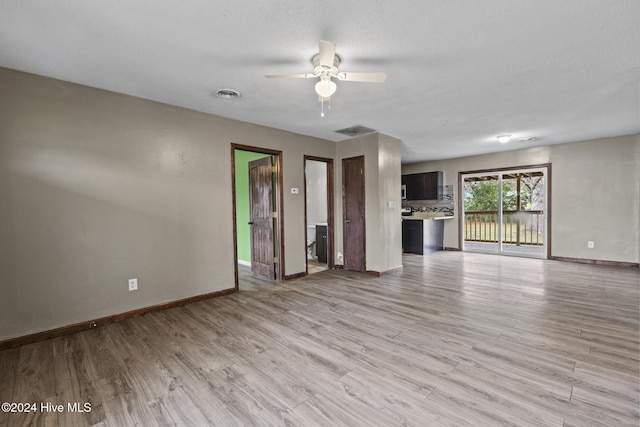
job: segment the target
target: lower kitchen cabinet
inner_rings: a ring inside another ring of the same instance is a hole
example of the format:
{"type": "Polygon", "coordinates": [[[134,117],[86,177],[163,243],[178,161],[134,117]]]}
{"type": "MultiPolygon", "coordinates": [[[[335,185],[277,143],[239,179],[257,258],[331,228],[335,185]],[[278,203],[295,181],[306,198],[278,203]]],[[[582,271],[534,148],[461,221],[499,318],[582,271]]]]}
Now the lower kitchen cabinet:
{"type": "Polygon", "coordinates": [[[444,246],[443,242],[444,232],[444,220],[424,219],[425,220],[414,219],[403,219],[402,224],[402,236],[403,252],[424,255],[436,251],[443,250],[444,246]]]}
{"type": "Polygon", "coordinates": [[[327,246],[328,226],[326,225],[316,224],[316,253],[319,263],[327,263],[327,246]]]}

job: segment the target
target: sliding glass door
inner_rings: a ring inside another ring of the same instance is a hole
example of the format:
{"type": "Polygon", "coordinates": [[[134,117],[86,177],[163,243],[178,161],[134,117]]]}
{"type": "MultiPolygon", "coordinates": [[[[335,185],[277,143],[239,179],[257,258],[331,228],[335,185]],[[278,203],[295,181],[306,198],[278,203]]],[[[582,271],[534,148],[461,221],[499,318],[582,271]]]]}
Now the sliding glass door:
{"type": "Polygon", "coordinates": [[[546,258],[547,231],[546,222],[547,198],[547,167],[464,174],[462,180],[463,204],[462,208],[463,222],[463,250],[542,258],[546,258]]]}

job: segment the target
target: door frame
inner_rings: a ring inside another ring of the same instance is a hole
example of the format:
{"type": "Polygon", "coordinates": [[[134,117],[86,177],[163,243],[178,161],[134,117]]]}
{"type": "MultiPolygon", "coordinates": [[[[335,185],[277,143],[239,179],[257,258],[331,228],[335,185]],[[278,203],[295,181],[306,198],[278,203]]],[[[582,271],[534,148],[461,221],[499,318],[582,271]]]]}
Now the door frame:
{"type": "MultiPolygon", "coordinates": [[[[468,175],[500,173],[509,171],[527,169],[535,169],[546,168],[547,172],[545,179],[546,183],[545,194],[546,200],[545,212],[546,250],[545,259],[551,259],[552,235],[552,167],[551,163],[496,168],[468,171],[462,171],[458,172],[458,211],[458,247],[461,252],[464,247],[464,217],[463,213],[464,207],[464,176],[468,175]]],[[[512,256],[512,254],[498,252],[499,255],[512,256]]]]}
{"type": "Polygon", "coordinates": [[[335,268],[334,258],[335,254],[334,231],[334,167],[333,159],[307,155],[304,155],[303,169],[304,177],[304,217],[305,231],[304,235],[305,239],[305,262],[306,268],[305,272],[308,276],[308,259],[306,255],[306,242],[308,241],[307,226],[307,182],[306,169],[307,161],[315,161],[325,163],[327,168],[327,205],[328,245],[327,252],[328,250],[327,265],[330,270],[335,268]]]}
{"type": "Polygon", "coordinates": [[[232,221],[233,237],[234,255],[233,259],[234,265],[234,269],[235,291],[239,290],[238,253],[237,231],[236,192],[235,167],[235,151],[237,150],[269,155],[273,155],[275,159],[276,178],[274,191],[276,199],[276,211],[277,219],[275,228],[276,236],[274,242],[278,252],[275,255],[278,259],[276,271],[276,281],[282,281],[284,276],[285,266],[284,242],[283,235],[284,231],[283,174],[283,166],[282,151],[239,144],[231,143],[231,175],[232,197],[232,221]]]}

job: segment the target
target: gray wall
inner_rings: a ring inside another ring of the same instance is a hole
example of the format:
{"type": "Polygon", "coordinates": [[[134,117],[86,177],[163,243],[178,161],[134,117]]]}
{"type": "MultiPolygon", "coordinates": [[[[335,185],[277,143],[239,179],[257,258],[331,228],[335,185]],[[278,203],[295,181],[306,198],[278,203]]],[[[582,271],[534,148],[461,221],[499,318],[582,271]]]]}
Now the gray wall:
{"type": "MultiPolygon", "coordinates": [[[[342,159],[364,155],[365,159],[366,258],[366,268],[371,271],[385,272],[402,266],[402,236],[400,206],[401,163],[401,143],[398,139],[376,133],[340,142],[336,146],[337,165],[335,179],[336,209],[336,252],[343,252],[342,201],[342,159]]],[[[336,264],[342,264],[344,260],[336,258],[336,264]]]]}
{"type": "MultiPolygon", "coordinates": [[[[285,242],[285,275],[305,272],[304,194],[292,195],[288,189],[304,187],[304,154],[336,159],[335,193],[336,251],[342,251],[341,158],[365,154],[367,197],[367,268],[382,272],[401,265],[401,225],[399,217],[400,140],[377,134],[336,143],[0,68],[0,340],[205,293],[232,288],[234,271],[231,194],[231,143],[283,150],[285,242]],[[127,278],[138,277],[140,290],[128,293],[127,278]]],[[[553,255],[639,262],[640,135],[631,136],[405,166],[403,173],[444,170],[446,184],[456,184],[459,171],[552,162],[553,168],[553,255]],[[595,250],[586,250],[586,239],[597,241],[595,250]]],[[[457,225],[451,220],[446,223],[445,245],[457,247],[457,225]]]]}
{"type": "Polygon", "coordinates": [[[304,155],[334,158],[335,143],[86,87],[0,68],[0,340],[201,294],[234,287],[230,143],[234,143],[283,150],[285,229],[285,274],[305,272],[304,195],[290,195],[289,187],[304,188],[304,155]],[[127,278],[139,278],[139,291],[127,291],[127,278]]]}
{"type": "MultiPolygon", "coordinates": [[[[458,172],[548,163],[552,163],[552,256],[590,259],[636,263],[640,262],[640,165],[640,134],[519,150],[493,154],[414,164],[403,166],[402,173],[411,173],[443,170],[445,184],[454,186],[455,199],[458,200],[458,172]],[[587,240],[595,241],[595,249],[587,249],[587,240]]],[[[450,220],[445,223],[445,247],[458,248],[458,221],[450,220]]],[[[460,207],[456,206],[456,217],[460,207]]]]}
{"type": "MultiPolygon", "coordinates": [[[[318,161],[306,160],[306,176],[307,206],[307,226],[314,226],[318,223],[327,223],[327,163],[318,161]]],[[[315,240],[315,236],[309,236],[314,238],[309,240],[315,240]]]]}

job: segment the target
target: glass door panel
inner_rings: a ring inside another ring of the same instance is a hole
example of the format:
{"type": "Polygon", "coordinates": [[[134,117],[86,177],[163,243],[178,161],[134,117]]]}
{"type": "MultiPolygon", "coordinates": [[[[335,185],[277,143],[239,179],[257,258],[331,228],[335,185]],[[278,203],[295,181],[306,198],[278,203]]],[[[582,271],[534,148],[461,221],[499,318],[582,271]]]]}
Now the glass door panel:
{"type": "Polygon", "coordinates": [[[544,169],[533,169],[529,170],[509,172],[502,174],[502,232],[501,252],[536,257],[545,257],[545,209],[546,200],[545,187],[546,183],[544,169]]]}
{"type": "Polygon", "coordinates": [[[499,218],[499,175],[471,175],[465,176],[463,181],[464,215],[464,229],[463,250],[468,250],[486,252],[498,252],[500,239],[499,218]]]}
{"type": "Polygon", "coordinates": [[[546,215],[547,193],[546,168],[533,168],[531,169],[501,171],[493,173],[471,174],[463,175],[463,231],[463,250],[495,253],[542,258],[546,258],[546,215]]]}

